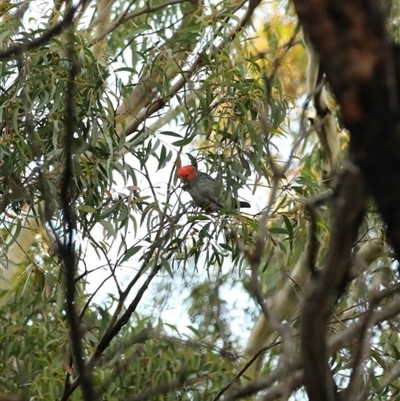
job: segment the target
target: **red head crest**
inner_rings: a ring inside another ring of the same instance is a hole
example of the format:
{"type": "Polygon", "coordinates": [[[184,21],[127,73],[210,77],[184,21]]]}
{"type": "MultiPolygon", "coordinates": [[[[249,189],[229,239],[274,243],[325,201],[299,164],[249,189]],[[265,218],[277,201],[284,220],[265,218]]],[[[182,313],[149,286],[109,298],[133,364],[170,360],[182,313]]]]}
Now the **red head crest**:
{"type": "Polygon", "coordinates": [[[177,172],[177,176],[182,182],[187,183],[193,180],[198,174],[196,167],[192,165],[189,165],[178,168],[177,172]]]}

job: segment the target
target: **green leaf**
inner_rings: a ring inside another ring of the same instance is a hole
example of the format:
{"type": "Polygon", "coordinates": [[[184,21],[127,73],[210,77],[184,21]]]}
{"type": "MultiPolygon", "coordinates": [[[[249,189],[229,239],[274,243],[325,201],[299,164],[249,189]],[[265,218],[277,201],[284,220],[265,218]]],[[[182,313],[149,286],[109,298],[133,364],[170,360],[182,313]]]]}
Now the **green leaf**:
{"type": "Polygon", "coordinates": [[[173,142],[172,145],[177,147],[181,147],[185,146],[189,144],[193,141],[193,139],[192,137],[189,137],[173,142]]]}
{"type": "Polygon", "coordinates": [[[133,245],[135,246],[130,247],[124,254],[121,260],[120,261],[121,264],[128,260],[142,249],[142,246],[137,245],[133,245]]]}
{"type": "Polygon", "coordinates": [[[95,208],[89,205],[79,205],[77,209],[80,211],[87,213],[94,213],[96,211],[95,208]]]}
{"type": "Polygon", "coordinates": [[[116,236],[116,233],[114,227],[111,223],[111,222],[107,220],[102,219],[98,222],[107,230],[108,236],[116,236]]]}
{"type": "Polygon", "coordinates": [[[287,236],[288,232],[286,228],[276,227],[271,227],[267,230],[270,232],[276,234],[286,234],[287,236]]]}

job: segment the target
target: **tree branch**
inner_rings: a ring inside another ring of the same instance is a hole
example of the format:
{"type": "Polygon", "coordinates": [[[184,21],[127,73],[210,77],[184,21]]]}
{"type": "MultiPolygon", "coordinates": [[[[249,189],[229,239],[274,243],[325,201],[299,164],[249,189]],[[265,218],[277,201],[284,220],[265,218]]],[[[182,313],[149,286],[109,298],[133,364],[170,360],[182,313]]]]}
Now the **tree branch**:
{"type": "Polygon", "coordinates": [[[46,32],[41,36],[33,40],[29,41],[23,42],[17,45],[9,47],[7,50],[0,52],[0,60],[6,59],[11,56],[15,56],[36,48],[48,42],[52,38],[60,34],[63,30],[71,25],[73,21],[76,12],[85,1],[82,1],[75,6],[76,7],[71,7],[65,15],[62,21],[46,32]]]}
{"type": "Polygon", "coordinates": [[[345,172],[339,185],[330,246],[325,260],[324,267],[318,274],[312,277],[304,302],[301,314],[301,345],[306,378],[305,383],[310,401],[317,401],[323,399],[329,401],[335,401],[335,387],[328,363],[329,356],[326,343],[327,323],[333,303],[341,294],[347,283],[351,260],[351,252],[357,238],[358,230],[364,211],[366,200],[364,185],[361,171],[354,166],[350,166],[345,172]]]}
{"type": "Polygon", "coordinates": [[[74,358],[82,385],[82,393],[85,401],[97,401],[98,397],[95,391],[90,367],[86,367],[83,354],[82,343],[82,329],[75,303],[75,277],[77,265],[75,245],[77,229],[74,205],[74,167],[73,163],[74,153],[73,145],[74,139],[76,115],[75,110],[76,89],[75,80],[78,70],[78,64],[75,52],[75,39],[74,30],[67,31],[67,55],[71,65],[66,90],[65,135],[64,146],[65,163],[61,193],[61,204],[64,220],[62,237],[56,236],[59,249],[59,254],[62,258],[65,270],[66,306],[67,317],[70,328],[70,336],[74,358]]]}
{"type": "Polygon", "coordinates": [[[388,235],[398,257],[400,254],[400,188],[398,184],[400,179],[400,126],[399,122],[400,108],[399,96],[400,90],[400,50],[388,36],[381,3],[374,0],[348,2],[347,0],[293,0],[295,7],[302,25],[320,56],[321,64],[331,88],[340,106],[344,123],[350,132],[350,159],[360,167],[365,176],[367,187],[374,197],[388,229],[388,235]]]}

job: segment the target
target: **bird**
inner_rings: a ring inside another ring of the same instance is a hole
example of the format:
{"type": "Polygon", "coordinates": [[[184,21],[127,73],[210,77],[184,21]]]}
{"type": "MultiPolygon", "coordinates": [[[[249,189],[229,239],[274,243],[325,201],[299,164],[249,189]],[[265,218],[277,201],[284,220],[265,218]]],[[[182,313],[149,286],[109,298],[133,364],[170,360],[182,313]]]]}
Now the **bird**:
{"type": "MultiPolygon", "coordinates": [[[[221,179],[215,179],[203,172],[198,171],[196,167],[191,165],[182,166],[177,168],[177,176],[183,184],[183,189],[190,193],[195,205],[206,211],[215,212],[227,207],[227,196],[221,179]]],[[[236,208],[248,208],[252,206],[249,203],[244,201],[237,201],[236,208]]]]}

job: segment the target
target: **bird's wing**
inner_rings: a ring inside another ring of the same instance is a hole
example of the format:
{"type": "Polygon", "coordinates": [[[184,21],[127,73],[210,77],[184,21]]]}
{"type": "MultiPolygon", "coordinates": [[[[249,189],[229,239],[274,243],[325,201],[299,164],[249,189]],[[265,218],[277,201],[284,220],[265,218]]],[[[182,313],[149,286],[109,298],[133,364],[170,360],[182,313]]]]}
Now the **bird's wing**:
{"type": "Polygon", "coordinates": [[[221,179],[214,179],[209,175],[205,173],[200,173],[199,180],[202,181],[203,195],[212,203],[219,209],[223,208],[225,204],[225,200],[223,192],[223,184],[221,179]]]}

